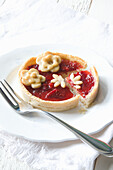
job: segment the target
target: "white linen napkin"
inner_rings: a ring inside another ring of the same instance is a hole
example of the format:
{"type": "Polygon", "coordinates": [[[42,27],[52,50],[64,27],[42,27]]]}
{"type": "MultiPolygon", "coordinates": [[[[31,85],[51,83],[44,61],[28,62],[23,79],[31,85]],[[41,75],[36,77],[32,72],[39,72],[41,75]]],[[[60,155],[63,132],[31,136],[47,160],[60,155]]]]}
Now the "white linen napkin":
{"type": "MultiPolygon", "coordinates": [[[[84,144],[78,140],[61,142],[57,143],[39,142],[30,142],[30,141],[20,137],[20,138],[7,133],[8,132],[1,131],[0,134],[0,143],[3,148],[9,153],[18,159],[24,162],[25,162],[31,167],[38,170],[47,170],[45,169],[54,170],[52,169],[59,170],[93,170],[94,162],[98,155],[98,153],[88,145],[84,144]]],[[[103,131],[95,135],[94,136],[106,142],[110,141],[113,135],[113,124],[107,128],[103,131]]]]}
{"type": "MultiPolygon", "coordinates": [[[[113,47],[112,49],[113,41],[113,27],[105,23],[101,23],[94,19],[79,13],[78,13],[71,9],[66,8],[57,4],[54,0],[36,0],[32,1],[28,0],[22,1],[12,0],[14,1],[7,1],[1,9],[0,14],[0,53],[1,54],[5,53],[15,48],[30,45],[42,44],[53,43],[59,43],[72,44],[85,47],[95,51],[95,52],[107,59],[107,60],[113,67],[113,47]]],[[[32,142],[21,137],[17,137],[13,135],[9,134],[1,129],[0,134],[0,143],[3,148],[11,153],[11,155],[15,156],[16,158],[25,162],[31,167],[37,169],[45,170],[47,169],[51,170],[55,169],[62,170],[92,170],[93,168],[94,162],[98,154],[95,150],[79,141],[79,140],[61,142],[57,143],[38,142],[32,142]]],[[[98,133],[95,136],[108,143],[113,136],[113,126],[112,123],[109,127],[98,133]]]]}

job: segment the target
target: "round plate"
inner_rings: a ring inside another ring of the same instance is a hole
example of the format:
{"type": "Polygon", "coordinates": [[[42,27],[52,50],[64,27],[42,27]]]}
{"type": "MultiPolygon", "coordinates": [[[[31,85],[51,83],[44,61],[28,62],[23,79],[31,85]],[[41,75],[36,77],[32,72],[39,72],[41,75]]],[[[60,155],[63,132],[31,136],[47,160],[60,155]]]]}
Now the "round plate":
{"type": "MultiPolygon", "coordinates": [[[[68,123],[73,126],[87,133],[93,133],[98,131],[104,127],[113,120],[113,116],[112,112],[113,90],[113,78],[112,80],[113,71],[112,67],[102,58],[96,54],[92,51],[79,47],[72,46],[66,45],[42,45],[38,46],[30,46],[28,47],[15,49],[15,50],[0,57],[0,79],[6,79],[12,86],[15,91],[21,96],[21,92],[18,86],[17,79],[17,75],[19,67],[24,62],[29,58],[33,56],[36,56],[41,53],[47,51],[58,52],[65,53],[78,56],[87,61],[88,65],[88,69],[93,65],[95,66],[98,72],[100,81],[99,90],[98,96],[92,105],[84,113],[79,107],[63,112],[58,112],[54,113],[54,114],[68,123]]],[[[12,134],[18,135],[33,141],[41,141],[58,142],[66,140],[71,140],[76,139],[76,136],[69,131],[61,125],[46,116],[40,112],[41,113],[31,113],[24,116],[17,114],[6,102],[0,94],[0,127],[5,130],[12,134]]]]}

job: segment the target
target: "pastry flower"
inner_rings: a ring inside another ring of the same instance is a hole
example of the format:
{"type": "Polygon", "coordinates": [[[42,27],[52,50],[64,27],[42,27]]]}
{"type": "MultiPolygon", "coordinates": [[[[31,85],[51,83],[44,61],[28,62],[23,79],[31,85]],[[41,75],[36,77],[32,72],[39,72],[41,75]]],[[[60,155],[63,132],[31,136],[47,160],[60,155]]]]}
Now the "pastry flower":
{"type": "Polygon", "coordinates": [[[61,63],[61,59],[60,56],[56,55],[49,54],[47,55],[46,55],[42,58],[38,57],[36,61],[36,62],[39,66],[39,70],[43,71],[41,72],[46,72],[50,71],[53,72],[57,72],[58,71],[60,67],[59,64],[61,63]]]}
{"type": "Polygon", "coordinates": [[[44,76],[40,75],[37,69],[32,68],[29,70],[22,70],[21,74],[22,82],[23,84],[27,86],[31,86],[33,88],[37,88],[41,87],[41,83],[45,82],[46,78],[44,76]]]}
{"type": "Polygon", "coordinates": [[[62,88],[65,88],[66,85],[64,80],[62,76],[61,75],[53,74],[53,78],[55,78],[51,80],[51,83],[54,83],[54,87],[56,87],[60,85],[61,85],[62,88]]]}

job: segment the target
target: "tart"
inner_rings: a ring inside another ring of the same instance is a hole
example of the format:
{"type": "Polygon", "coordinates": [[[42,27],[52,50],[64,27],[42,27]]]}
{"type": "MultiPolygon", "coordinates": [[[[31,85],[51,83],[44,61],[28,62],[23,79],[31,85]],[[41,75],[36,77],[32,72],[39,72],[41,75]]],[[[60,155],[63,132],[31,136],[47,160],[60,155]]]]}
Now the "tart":
{"type": "Polygon", "coordinates": [[[77,106],[79,101],[80,95],[79,93],[74,93],[71,86],[71,89],[67,84],[68,81],[65,81],[66,77],[73,73],[75,74],[83,70],[87,67],[87,63],[82,59],[76,56],[69,55],[60,53],[53,53],[48,51],[36,57],[33,57],[29,59],[20,67],[19,74],[19,78],[20,86],[23,96],[24,100],[31,104],[33,106],[40,109],[48,111],[62,111],[67,110],[73,108],[77,106]]]}

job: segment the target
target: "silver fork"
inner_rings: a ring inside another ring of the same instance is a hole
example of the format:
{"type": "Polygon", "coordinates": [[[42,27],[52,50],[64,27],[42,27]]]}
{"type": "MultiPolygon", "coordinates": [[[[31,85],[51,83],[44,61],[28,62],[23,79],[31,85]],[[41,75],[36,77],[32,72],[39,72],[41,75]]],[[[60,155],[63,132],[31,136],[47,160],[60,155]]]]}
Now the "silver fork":
{"type": "MultiPolygon", "coordinates": [[[[65,127],[73,133],[82,141],[85,143],[86,143],[92,147],[96,150],[101,154],[107,157],[112,157],[113,155],[113,149],[110,145],[105,143],[106,142],[100,141],[100,140],[93,137],[79,130],[74,127],[73,127],[57,117],[50,113],[46,111],[42,111],[40,112],[45,114],[51,118],[55,120],[65,127]]],[[[11,86],[10,86],[6,80],[2,81],[0,81],[1,85],[0,86],[0,90],[1,94],[8,103],[16,112],[20,114],[24,114],[34,112],[39,112],[40,110],[34,108],[29,104],[27,103],[15,93],[11,86]]]]}

